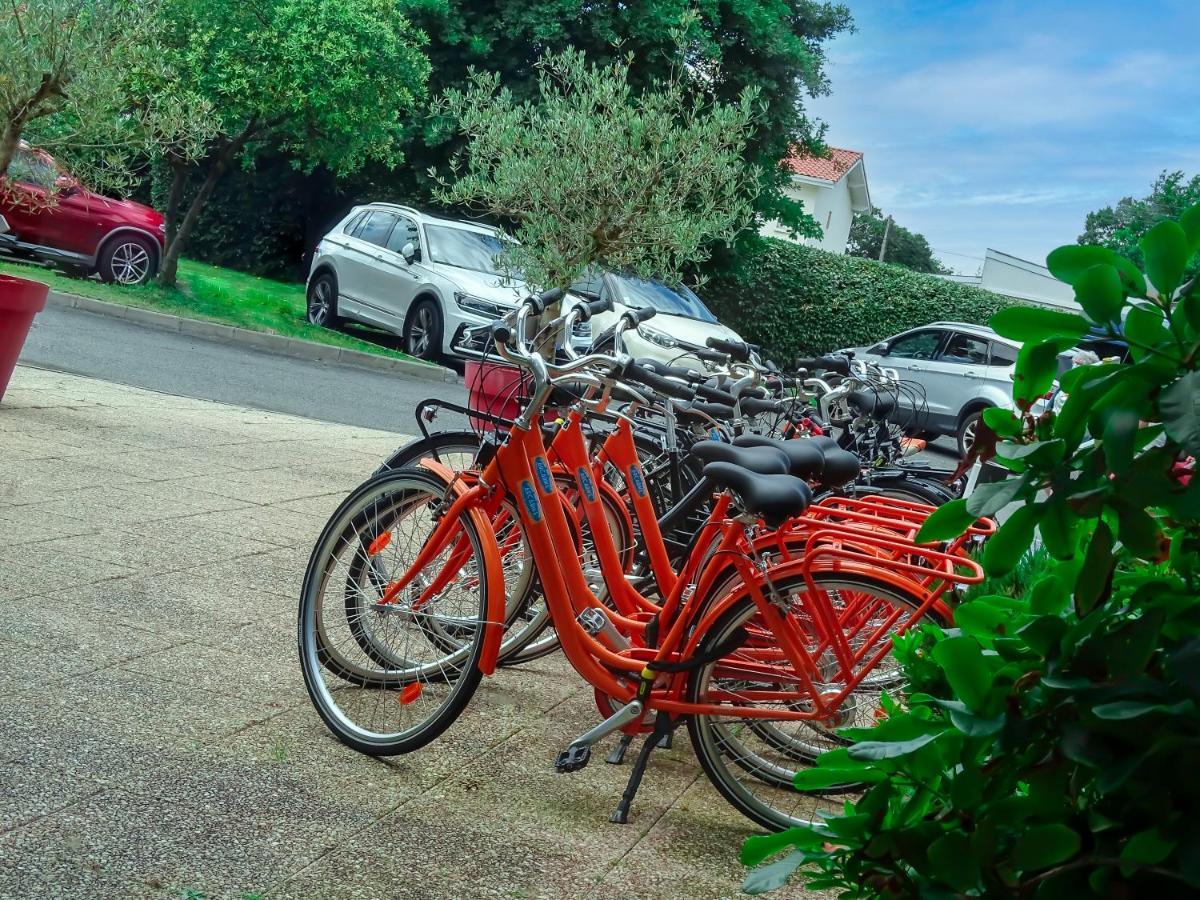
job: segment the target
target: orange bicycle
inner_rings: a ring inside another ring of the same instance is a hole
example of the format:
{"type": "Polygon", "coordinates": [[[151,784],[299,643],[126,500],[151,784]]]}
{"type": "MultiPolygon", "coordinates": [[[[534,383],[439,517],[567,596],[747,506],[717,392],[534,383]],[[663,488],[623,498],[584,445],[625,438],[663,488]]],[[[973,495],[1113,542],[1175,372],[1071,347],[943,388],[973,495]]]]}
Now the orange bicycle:
{"type": "MultiPolygon", "coordinates": [[[[707,777],[736,808],[761,825],[779,829],[812,820],[818,800],[793,790],[792,778],[867,694],[891,688],[896,677],[881,667],[892,637],[928,615],[946,614],[942,598],[952,586],[982,580],[960,541],[941,548],[914,544],[911,524],[933,508],[899,507],[873,497],[809,509],[812,495],[804,481],[791,475],[759,473],[733,459],[706,464],[704,478],[720,494],[703,526],[701,537],[677,574],[655,565],[662,603],[655,603],[629,583],[603,528],[593,528],[600,566],[614,609],[601,602],[580,562],[567,499],[549,461],[539,419],[556,381],[583,380],[600,392],[599,407],[619,382],[670,394],[679,388],[626,358],[595,354],[551,365],[524,347],[527,322],[551,297],[530,298],[510,324],[492,330],[500,356],[533,372],[534,395],[495,454],[479,474],[465,479],[433,460],[373,478],[348,497],[326,527],[310,559],[300,604],[299,647],[306,685],[321,717],[341,740],[360,751],[380,755],[408,752],[434,740],[462,711],[483,676],[494,671],[510,614],[494,524],[503,509],[519,518],[564,654],[604,700],[605,720],[570,743],[555,762],[562,772],[586,766],[594,743],[611,734],[649,731],[613,820],[624,822],[652,751],[684,722],[707,777]],[[370,602],[355,604],[357,622],[349,622],[346,593],[363,591],[370,602]]],[[[603,521],[586,442],[573,414],[553,442],[558,456],[576,477],[577,501],[591,521],[603,521]]],[[[636,508],[645,498],[644,478],[635,456],[620,459],[636,508]]],[[[650,510],[643,535],[652,559],[665,553],[650,510]]],[[[992,526],[982,520],[972,532],[984,535],[992,526]]],[[[740,461],[754,464],[746,448],[740,461]]]]}

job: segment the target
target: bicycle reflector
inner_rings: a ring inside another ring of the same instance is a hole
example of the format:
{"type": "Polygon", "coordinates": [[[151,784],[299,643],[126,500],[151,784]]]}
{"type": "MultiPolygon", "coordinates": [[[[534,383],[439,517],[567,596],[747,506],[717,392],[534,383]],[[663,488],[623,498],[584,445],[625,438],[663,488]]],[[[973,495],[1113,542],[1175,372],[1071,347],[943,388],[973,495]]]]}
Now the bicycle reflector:
{"type": "Polygon", "coordinates": [[[376,555],[386,548],[391,543],[391,531],[385,531],[376,537],[371,543],[368,548],[368,556],[372,557],[376,555]]]}
{"type": "Polygon", "coordinates": [[[420,682],[412,682],[404,687],[398,694],[397,699],[399,704],[405,706],[410,704],[419,698],[423,690],[423,684],[420,682]]]}

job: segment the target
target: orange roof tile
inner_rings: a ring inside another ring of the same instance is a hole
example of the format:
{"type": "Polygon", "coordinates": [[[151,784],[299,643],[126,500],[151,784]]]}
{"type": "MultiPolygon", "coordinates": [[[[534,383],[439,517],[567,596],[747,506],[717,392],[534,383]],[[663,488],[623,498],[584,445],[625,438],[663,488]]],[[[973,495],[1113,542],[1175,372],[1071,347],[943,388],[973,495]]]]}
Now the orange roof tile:
{"type": "Polygon", "coordinates": [[[793,174],[833,182],[839,181],[853,165],[863,158],[862,152],[828,146],[830,157],[815,157],[802,148],[797,148],[799,152],[787,158],[785,164],[793,174]]]}

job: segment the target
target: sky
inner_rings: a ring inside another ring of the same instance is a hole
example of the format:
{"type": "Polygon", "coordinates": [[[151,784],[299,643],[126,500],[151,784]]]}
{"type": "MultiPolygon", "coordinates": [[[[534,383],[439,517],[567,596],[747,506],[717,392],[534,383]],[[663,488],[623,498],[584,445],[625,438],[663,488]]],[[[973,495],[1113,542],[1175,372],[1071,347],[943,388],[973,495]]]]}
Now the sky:
{"type": "Polygon", "coordinates": [[[1080,236],[1087,213],[1129,196],[1144,196],[1163,169],[1200,175],[1200,0],[965,2],[843,0],[852,12],[857,32],[838,37],[827,46],[831,95],[807,101],[806,111],[828,123],[828,144],[863,151],[872,202],[902,225],[925,235],[942,262],[958,272],[976,274],[987,247],[1042,263],[1049,251],[1080,236]]]}

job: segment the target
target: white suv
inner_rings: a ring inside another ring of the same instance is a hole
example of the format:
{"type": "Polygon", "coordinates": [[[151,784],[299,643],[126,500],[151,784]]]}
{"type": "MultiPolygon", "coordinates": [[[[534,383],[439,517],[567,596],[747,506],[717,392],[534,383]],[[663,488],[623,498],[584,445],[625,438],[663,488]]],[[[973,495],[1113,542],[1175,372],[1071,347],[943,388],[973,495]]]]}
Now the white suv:
{"type": "Polygon", "coordinates": [[[924,415],[920,409],[913,423],[917,428],[935,435],[952,435],[957,438],[960,453],[966,453],[974,443],[975,431],[984,409],[991,407],[1011,407],[1014,368],[1020,343],[999,336],[989,327],[957,322],[936,322],[894,336],[869,347],[852,349],[856,357],[895,369],[903,380],[920,385],[924,390],[924,415]]]}
{"type": "Polygon", "coordinates": [[[406,207],[381,202],[356,207],[321,240],[314,253],[307,289],[307,319],[314,324],[334,328],[342,318],[375,326],[402,336],[404,350],[413,356],[432,361],[449,352],[463,330],[500,318],[531,292],[528,285],[499,273],[494,260],[504,247],[504,236],[495,229],[477,224],[434,217],[406,207]]]}

